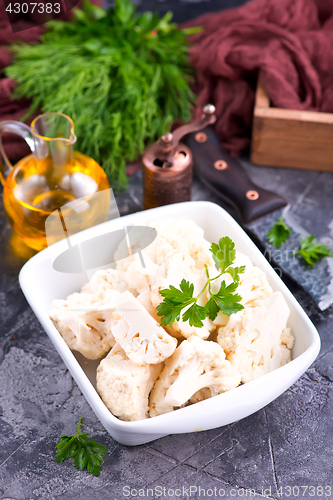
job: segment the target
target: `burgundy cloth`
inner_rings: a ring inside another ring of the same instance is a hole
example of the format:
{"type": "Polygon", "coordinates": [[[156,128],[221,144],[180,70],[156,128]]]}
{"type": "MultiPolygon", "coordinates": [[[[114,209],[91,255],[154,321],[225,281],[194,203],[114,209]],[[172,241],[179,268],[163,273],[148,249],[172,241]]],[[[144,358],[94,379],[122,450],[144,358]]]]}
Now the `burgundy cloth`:
{"type": "Polygon", "coordinates": [[[200,25],[205,28],[198,34],[191,37],[190,61],[196,70],[196,90],[199,96],[196,114],[200,116],[203,104],[214,103],[217,111],[216,130],[225,149],[233,155],[238,155],[249,145],[256,83],[259,69],[273,106],[291,109],[333,112],[333,0],[253,0],[243,6],[214,13],[208,13],[185,24],[184,26],[195,26],[200,25]]]}
{"type": "MultiPolygon", "coordinates": [[[[19,27],[25,31],[14,34],[10,25],[8,19],[5,9],[5,3],[0,1],[0,71],[11,63],[12,57],[10,53],[4,46],[9,45],[15,40],[23,40],[28,43],[36,42],[44,31],[44,26],[31,27],[31,21],[23,19],[18,21],[19,27]]],[[[15,81],[4,77],[0,79],[0,120],[19,120],[27,111],[29,107],[29,101],[24,99],[15,101],[11,99],[11,93],[15,86],[15,81]]],[[[13,135],[6,137],[5,145],[7,154],[12,160],[16,160],[24,155],[29,153],[29,148],[24,142],[13,135]]]]}
{"type": "MultiPolygon", "coordinates": [[[[37,42],[45,30],[45,25],[33,27],[33,17],[29,22],[29,18],[23,18],[17,21],[18,28],[24,30],[17,33],[13,33],[6,14],[4,2],[0,0],[0,75],[4,68],[10,64],[12,57],[10,53],[5,47],[10,45],[14,40],[22,40],[28,43],[32,43],[37,42]]],[[[0,121],[5,120],[18,120],[25,115],[29,108],[31,102],[26,99],[13,100],[11,96],[13,90],[16,84],[14,80],[3,77],[0,77],[0,121]]],[[[26,143],[15,135],[7,135],[4,142],[6,153],[13,162],[30,153],[30,150],[26,143]]],[[[59,19],[66,20],[70,18],[71,11],[59,19]]],[[[102,0],[91,0],[97,5],[101,6],[102,0]]],[[[27,121],[30,125],[31,118],[27,121]]]]}

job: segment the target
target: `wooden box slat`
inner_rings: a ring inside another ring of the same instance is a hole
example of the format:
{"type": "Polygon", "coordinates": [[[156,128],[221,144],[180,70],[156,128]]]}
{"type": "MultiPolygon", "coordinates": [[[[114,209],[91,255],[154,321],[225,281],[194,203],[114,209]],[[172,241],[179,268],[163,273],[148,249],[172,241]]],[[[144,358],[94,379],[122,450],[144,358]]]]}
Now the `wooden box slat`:
{"type": "Polygon", "coordinates": [[[333,171],[333,114],[317,112],[292,110],[270,107],[270,101],[265,87],[259,75],[256,93],[253,122],[251,152],[251,160],[254,164],[326,171],[333,171]]]}

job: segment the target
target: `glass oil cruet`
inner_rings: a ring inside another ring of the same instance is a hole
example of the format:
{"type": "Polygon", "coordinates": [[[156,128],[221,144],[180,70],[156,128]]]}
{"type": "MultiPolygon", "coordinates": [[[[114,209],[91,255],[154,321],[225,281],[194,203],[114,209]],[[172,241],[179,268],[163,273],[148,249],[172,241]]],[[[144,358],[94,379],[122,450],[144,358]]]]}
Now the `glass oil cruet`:
{"type": "Polygon", "coordinates": [[[81,199],[80,208],[76,207],[75,227],[71,228],[72,234],[107,220],[108,208],[107,197],[98,198],[104,200],[102,204],[93,201],[95,192],[109,189],[109,184],[105,172],[93,159],[79,152],[73,150],[73,145],[76,141],[73,121],[66,115],[59,113],[48,113],[40,115],[33,120],[30,127],[23,123],[15,121],[6,121],[0,122],[0,151],[1,181],[4,186],[3,196],[5,209],[13,229],[26,245],[36,250],[41,250],[47,246],[45,231],[45,221],[51,213],[70,202],[81,199]],[[13,168],[4,150],[2,139],[3,133],[13,133],[22,137],[28,144],[32,153],[19,161],[13,168]]]}

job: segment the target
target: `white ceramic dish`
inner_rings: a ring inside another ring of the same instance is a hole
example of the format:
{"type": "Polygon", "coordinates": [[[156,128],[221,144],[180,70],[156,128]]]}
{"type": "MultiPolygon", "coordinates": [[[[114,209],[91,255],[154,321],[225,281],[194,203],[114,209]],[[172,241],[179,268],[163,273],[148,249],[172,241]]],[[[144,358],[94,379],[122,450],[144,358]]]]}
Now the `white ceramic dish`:
{"type": "Polygon", "coordinates": [[[99,361],[88,361],[79,354],[70,350],[50,319],[48,314],[52,300],[56,298],[63,298],[79,289],[88,280],[84,274],[66,274],[55,271],[52,266],[55,258],[68,248],[66,241],[61,241],[42,251],[27,262],[21,270],[19,278],[21,287],[31,307],[98,418],[114,439],[124,445],[136,445],[151,441],[169,434],[194,432],[219,427],[241,419],[257,411],[279,396],[301,376],[316,358],[320,349],[320,339],[317,331],[299,304],[254,244],[242,229],[228,213],[216,204],[198,201],[166,206],[134,214],[110,221],[77,234],[71,238],[73,244],[119,229],[126,225],[139,224],[168,216],[178,218],[184,217],[193,220],[204,229],[206,240],[216,241],[225,234],[234,240],[237,249],[249,256],[255,264],[265,271],[271,285],[275,291],[280,290],[287,301],[291,311],[289,323],[295,337],[295,344],[292,351],[292,362],[262,377],[223,394],[167,414],[145,420],[133,422],[124,422],[115,417],[105,406],[95,389],[95,371],[99,361]]]}

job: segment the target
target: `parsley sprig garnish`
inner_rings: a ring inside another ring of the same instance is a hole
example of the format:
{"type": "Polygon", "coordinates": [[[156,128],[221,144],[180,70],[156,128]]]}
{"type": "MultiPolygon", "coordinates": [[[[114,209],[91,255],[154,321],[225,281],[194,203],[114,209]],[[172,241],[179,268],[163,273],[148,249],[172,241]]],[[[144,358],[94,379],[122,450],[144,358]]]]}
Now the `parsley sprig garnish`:
{"type": "MultiPolygon", "coordinates": [[[[327,257],[333,257],[331,249],[327,246],[317,242],[313,242],[315,235],[311,235],[304,238],[300,238],[300,248],[292,254],[294,255],[300,255],[308,265],[315,265],[320,258],[327,257]]],[[[282,214],[280,218],[273,226],[268,233],[267,236],[268,242],[279,249],[282,243],[286,242],[292,230],[284,223],[282,214]]]]}
{"type": "Polygon", "coordinates": [[[103,453],[108,451],[106,447],[97,443],[95,439],[88,440],[88,433],[81,433],[80,429],[82,417],[79,417],[78,430],[74,436],[69,436],[65,435],[60,437],[61,441],[56,446],[57,450],[56,455],[56,459],[57,463],[67,460],[70,458],[74,458],[73,462],[79,470],[83,470],[85,468],[95,476],[99,476],[101,469],[100,463],[103,459],[103,453]]]}
{"type": "Polygon", "coordinates": [[[300,249],[293,254],[294,255],[298,254],[302,256],[305,261],[310,265],[314,265],[321,258],[326,256],[329,257],[333,257],[332,252],[328,246],[322,244],[317,242],[313,242],[315,236],[311,235],[300,239],[300,249]]]}
{"type": "Polygon", "coordinates": [[[183,309],[187,308],[182,315],[182,320],[189,322],[190,326],[199,327],[203,327],[203,320],[208,317],[212,322],[220,311],[228,316],[243,309],[243,305],[239,303],[242,298],[240,295],[235,293],[240,279],[239,275],[245,271],[245,266],[236,267],[232,267],[236,257],[235,243],[227,236],[220,239],[218,243],[212,243],[210,251],[216,264],[220,271],[218,275],[212,278],[209,275],[208,267],[205,265],[207,281],[198,295],[194,297],[194,285],[187,280],[183,279],[179,285],[179,289],[171,285],[166,289],[160,290],[163,300],[157,307],[157,313],[161,318],[161,325],[172,325],[175,320],[179,321],[183,309]],[[211,283],[219,278],[227,272],[232,278],[233,282],[227,286],[225,280],[222,281],[219,290],[215,293],[212,292],[211,283]],[[205,306],[200,306],[197,301],[207,288],[210,297],[205,306]]]}
{"type": "Polygon", "coordinates": [[[291,230],[285,223],[283,219],[282,214],[280,218],[275,224],[274,224],[268,233],[267,237],[270,244],[274,245],[275,247],[279,249],[280,248],[282,243],[286,242],[291,232],[291,230]]]}

